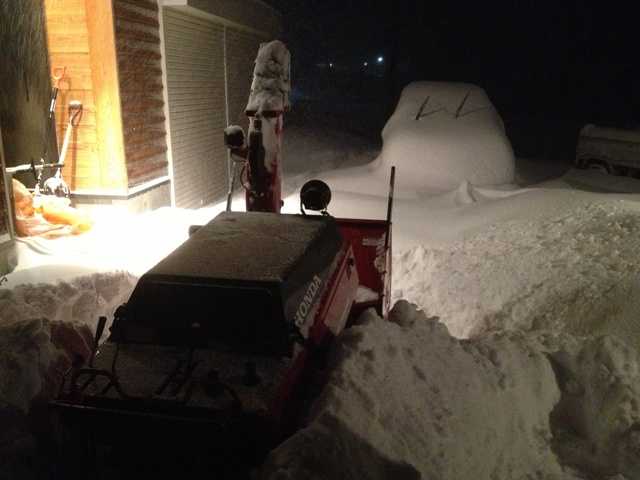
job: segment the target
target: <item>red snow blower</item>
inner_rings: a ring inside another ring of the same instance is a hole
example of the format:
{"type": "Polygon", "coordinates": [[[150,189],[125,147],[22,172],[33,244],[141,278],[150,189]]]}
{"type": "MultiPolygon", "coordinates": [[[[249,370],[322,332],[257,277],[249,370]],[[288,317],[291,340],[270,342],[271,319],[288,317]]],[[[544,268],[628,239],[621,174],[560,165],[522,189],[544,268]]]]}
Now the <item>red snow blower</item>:
{"type": "Polygon", "coordinates": [[[391,212],[394,174],[393,169],[386,220],[336,219],[326,212],[331,195],[327,185],[314,179],[301,189],[301,214],[281,214],[279,175],[280,145],[287,94],[282,88],[260,91],[263,58],[285,62],[276,66],[277,78],[267,85],[288,85],[288,50],[278,41],[260,45],[254,76],[254,87],[247,110],[251,120],[248,145],[239,126],[225,129],[227,144],[242,165],[247,212],[223,212],[204,225],[191,227],[189,238],[140,278],[128,301],[116,310],[107,342],[98,344],[107,319],[102,316],[90,359],[78,359],[64,377],[62,389],[50,406],[62,422],[89,445],[99,446],[91,453],[102,461],[155,478],[249,478],[249,471],[263,461],[267,453],[303,424],[307,408],[319,390],[318,375],[332,340],[364,310],[373,307],[382,317],[388,313],[391,271],[391,212]]]}

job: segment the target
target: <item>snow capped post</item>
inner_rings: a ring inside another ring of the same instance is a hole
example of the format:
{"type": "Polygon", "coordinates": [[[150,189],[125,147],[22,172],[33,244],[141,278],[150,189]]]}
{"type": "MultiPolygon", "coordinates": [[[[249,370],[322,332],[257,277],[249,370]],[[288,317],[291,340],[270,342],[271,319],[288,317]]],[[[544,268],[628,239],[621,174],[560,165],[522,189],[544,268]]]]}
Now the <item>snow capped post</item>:
{"type": "Polygon", "coordinates": [[[248,145],[242,149],[232,148],[232,152],[246,158],[248,175],[247,181],[246,210],[279,213],[282,205],[281,194],[280,168],[282,148],[282,115],[290,109],[290,53],[285,44],[276,40],[261,44],[255,62],[254,73],[249,100],[245,112],[250,119],[248,145]]]}

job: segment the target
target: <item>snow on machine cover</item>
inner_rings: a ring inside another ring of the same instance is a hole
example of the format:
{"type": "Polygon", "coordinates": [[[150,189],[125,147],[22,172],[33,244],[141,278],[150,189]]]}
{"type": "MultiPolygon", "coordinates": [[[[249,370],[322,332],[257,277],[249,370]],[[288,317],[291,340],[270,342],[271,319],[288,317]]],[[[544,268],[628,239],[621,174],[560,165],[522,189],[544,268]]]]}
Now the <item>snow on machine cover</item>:
{"type": "Polygon", "coordinates": [[[182,245],[142,276],[130,298],[114,321],[116,330],[122,325],[135,325],[130,332],[125,332],[123,341],[188,347],[194,340],[200,348],[223,348],[290,357],[294,334],[300,329],[308,331],[311,309],[318,301],[337,259],[342,256],[345,243],[334,218],[327,216],[281,215],[258,212],[222,212],[209,223],[201,227],[182,245]],[[199,340],[192,337],[194,324],[199,324],[199,340]]]}

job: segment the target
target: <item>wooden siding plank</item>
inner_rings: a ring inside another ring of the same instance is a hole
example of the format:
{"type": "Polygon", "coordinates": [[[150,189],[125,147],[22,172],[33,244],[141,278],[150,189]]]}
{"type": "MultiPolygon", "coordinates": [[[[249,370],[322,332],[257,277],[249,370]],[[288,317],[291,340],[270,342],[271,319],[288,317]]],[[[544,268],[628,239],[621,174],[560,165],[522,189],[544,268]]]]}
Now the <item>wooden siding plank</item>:
{"type": "Polygon", "coordinates": [[[56,107],[56,132],[58,136],[58,143],[61,148],[68,125],[69,116],[68,112],[69,102],[76,100],[82,102],[83,108],[79,121],[72,131],[62,174],[63,178],[73,192],[82,184],[86,188],[97,190],[101,188],[102,177],[99,167],[106,161],[100,159],[101,151],[99,145],[94,97],[94,80],[90,54],[89,25],[86,12],[87,4],[84,0],[45,0],[45,5],[50,62],[53,67],[66,66],[66,75],[60,83],[56,107]],[[76,172],[81,172],[85,177],[76,177],[76,172]]]}
{"type": "Polygon", "coordinates": [[[100,175],[96,179],[101,189],[126,191],[127,187],[124,147],[122,132],[121,112],[117,73],[117,55],[113,30],[113,12],[111,2],[95,2],[91,0],[86,0],[88,35],[95,102],[95,111],[100,153],[100,175]]]}
{"type": "Polygon", "coordinates": [[[119,88],[121,97],[122,125],[128,184],[129,188],[153,179],[168,175],[168,165],[165,123],[158,12],[157,2],[150,0],[114,0],[114,23],[118,61],[119,88]],[[144,101],[135,100],[140,96],[144,96],[144,101]]]}

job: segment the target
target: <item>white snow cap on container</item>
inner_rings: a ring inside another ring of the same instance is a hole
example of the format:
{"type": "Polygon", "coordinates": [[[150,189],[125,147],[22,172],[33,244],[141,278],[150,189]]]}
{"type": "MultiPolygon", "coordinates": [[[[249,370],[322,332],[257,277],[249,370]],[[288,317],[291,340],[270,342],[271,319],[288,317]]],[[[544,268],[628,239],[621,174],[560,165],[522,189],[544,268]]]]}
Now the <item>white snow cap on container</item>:
{"type": "Polygon", "coordinates": [[[290,106],[289,98],[290,94],[290,52],[284,43],[278,40],[261,44],[255,61],[254,75],[249,99],[246,109],[249,112],[261,113],[266,111],[283,112],[288,110],[290,106]]]}

